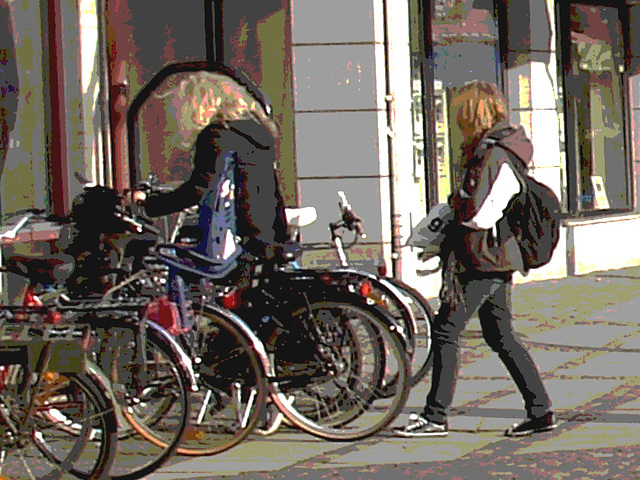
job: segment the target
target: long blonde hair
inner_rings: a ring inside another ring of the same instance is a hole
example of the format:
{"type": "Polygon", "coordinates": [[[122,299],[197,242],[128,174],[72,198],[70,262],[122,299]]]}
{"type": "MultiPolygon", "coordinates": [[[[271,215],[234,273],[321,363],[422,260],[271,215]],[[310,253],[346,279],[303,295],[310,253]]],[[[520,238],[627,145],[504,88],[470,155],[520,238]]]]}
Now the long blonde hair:
{"type": "Polygon", "coordinates": [[[238,120],[253,120],[265,126],[274,138],[279,135],[277,125],[267,114],[261,103],[242,85],[223,73],[200,71],[189,75],[168,91],[154,95],[159,99],[170,97],[171,103],[176,110],[176,115],[183,145],[190,146],[197,134],[210,124],[215,123],[226,125],[230,122],[238,120]]]}
{"type": "Polygon", "coordinates": [[[507,102],[502,93],[495,84],[481,81],[472,81],[455,90],[454,105],[460,105],[457,119],[458,125],[463,133],[468,139],[481,137],[487,131],[491,129],[497,124],[507,120],[508,113],[507,102]]]}

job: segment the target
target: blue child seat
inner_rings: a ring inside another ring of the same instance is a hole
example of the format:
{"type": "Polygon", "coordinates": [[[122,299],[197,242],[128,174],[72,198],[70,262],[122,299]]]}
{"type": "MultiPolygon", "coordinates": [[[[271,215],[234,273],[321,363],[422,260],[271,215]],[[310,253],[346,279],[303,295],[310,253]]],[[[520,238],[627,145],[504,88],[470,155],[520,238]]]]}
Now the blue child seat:
{"type": "Polygon", "coordinates": [[[177,244],[160,244],[156,250],[156,256],[169,266],[183,272],[189,272],[197,276],[218,279],[224,278],[238,266],[238,258],[243,251],[237,236],[237,224],[235,172],[237,161],[235,151],[228,151],[223,158],[223,166],[219,175],[211,181],[208,190],[200,202],[198,226],[203,231],[202,240],[195,246],[188,246],[177,244]]]}
{"type": "Polygon", "coordinates": [[[214,184],[203,197],[200,204],[199,220],[198,224],[203,233],[202,239],[194,249],[194,253],[199,254],[206,258],[210,264],[205,267],[207,275],[224,277],[237,266],[237,260],[242,251],[237,235],[236,187],[235,178],[237,155],[235,151],[228,151],[223,158],[223,167],[214,184]]]}

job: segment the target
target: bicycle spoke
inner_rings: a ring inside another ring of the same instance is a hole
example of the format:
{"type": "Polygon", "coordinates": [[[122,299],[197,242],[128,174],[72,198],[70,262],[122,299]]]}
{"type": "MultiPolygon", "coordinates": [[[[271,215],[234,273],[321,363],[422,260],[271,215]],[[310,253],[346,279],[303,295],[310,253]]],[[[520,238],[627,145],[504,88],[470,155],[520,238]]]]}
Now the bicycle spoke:
{"type": "Polygon", "coordinates": [[[196,421],[197,424],[202,424],[205,415],[211,398],[212,393],[212,389],[207,389],[201,408],[196,421]]]}
{"type": "Polygon", "coordinates": [[[242,428],[246,428],[248,424],[252,409],[254,407],[258,393],[256,387],[251,387],[249,397],[247,401],[246,407],[244,409],[244,413],[240,411],[241,409],[240,404],[238,409],[239,413],[240,424],[242,428]]]}
{"type": "MultiPolygon", "coordinates": [[[[287,394],[295,395],[296,400],[286,415],[300,428],[319,437],[335,440],[344,440],[364,438],[384,428],[398,413],[404,404],[407,367],[405,352],[400,339],[389,328],[393,323],[388,313],[379,307],[369,304],[350,294],[338,294],[336,301],[324,300],[309,302],[306,307],[292,312],[292,323],[302,325],[310,319],[318,339],[317,356],[324,364],[322,369],[307,377],[291,369],[286,382],[280,377],[274,386],[278,395],[287,394]],[[390,365],[400,387],[392,396],[386,393],[385,382],[390,365]],[[384,400],[383,408],[370,408],[372,403],[384,400]]],[[[276,351],[276,371],[288,371],[284,358],[278,356],[276,351]]],[[[281,343],[285,349],[289,340],[285,333],[281,343]]]]}

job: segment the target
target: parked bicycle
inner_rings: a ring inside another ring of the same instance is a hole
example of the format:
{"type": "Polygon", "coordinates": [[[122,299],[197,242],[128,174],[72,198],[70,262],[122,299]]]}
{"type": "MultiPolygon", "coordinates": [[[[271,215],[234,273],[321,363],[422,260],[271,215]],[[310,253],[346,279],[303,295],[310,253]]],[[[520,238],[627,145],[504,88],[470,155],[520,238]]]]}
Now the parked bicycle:
{"type": "MultiPolygon", "coordinates": [[[[327,272],[318,270],[302,270],[285,257],[271,263],[260,259],[240,259],[235,270],[215,255],[205,255],[194,248],[199,240],[188,237],[194,235],[194,229],[189,227],[187,237],[178,235],[177,242],[159,244],[154,250],[157,257],[169,267],[171,298],[180,305],[187,299],[194,303],[194,312],[205,311],[216,303],[232,310],[248,323],[266,347],[265,369],[271,402],[289,422],[317,436],[334,440],[348,440],[365,437],[378,431],[394,419],[404,404],[407,368],[404,353],[404,339],[394,320],[381,308],[366,301],[358,292],[359,277],[348,288],[346,284],[338,286],[327,280],[327,272]],[[394,374],[399,387],[393,395],[385,394],[383,386],[394,374]]],[[[232,200],[234,185],[225,185],[212,203],[219,208],[235,208],[232,200]],[[224,191],[231,198],[222,198],[224,191]]],[[[204,236],[219,235],[226,236],[226,232],[214,232],[218,227],[214,221],[199,234],[204,236]]],[[[181,215],[180,220],[188,222],[190,215],[181,215]]],[[[179,226],[168,230],[180,231],[179,226]]]]}
{"type": "MultiPolygon", "coordinates": [[[[331,244],[310,244],[305,247],[311,250],[332,248],[336,255],[339,267],[330,271],[337,278],[344,276],[358,276],[362,278],[361,291],[368,300],[387,309],[404,330],[407,338],[407,353],[409,360],[409,372],[408,387],[412,387],[424,377],[431,367],[431,336],[434,313],[427,299],[417,290],[399,279],[387,276],[386,271],[375,274],[355,268],[350,264],[347,252],[362,239],[366,237],[360,216],[354,212],[344,192],[340,191],[338,205],[340,212],[340,220],[328,223],[331,239],[331,244]],[[344,237],[347,231],[353,235],[353,239],[346,244],[344,237]]],[[[297,225],[297,230],[312,223],[317,216],[313,215],[306,221],[297,225]]],[[[395,390],[394,382],[388,382],[386,388],[391,391],[395,390]]]]}
{"type": "Polygon", "coordinates": [[[92,269],[80,269],[82,276],[71,277],[66,308],[82,308],[86,311],[103,312],[103,326],[110,334],[100,352],[100,361],[116,385],[116,393],[125,388],[120,401],[124,417],[137,433],[157,447],[169,451],[177,441],[176,452],[185,455],[212,455],[232,447],[242,441],[253,430],[265,395],[260,355],[264,355],[262,344],[241,320],[217,306],[194,308],[190,293],[176,286],[168,268],[149,253],[161,236],[146,218],[133,213],[114,190],[98,186],[87,186],[71,215],[79,234],[95,229],[93,233],[80,238],[83,243],[80,248],[72,245],[68,250],[90,251],[92,269]],[[186,378],[190,413],[186,419],[185,435],[179,438],[180,428],[159,428],[167,419],[167,409],[182,405],[181,389],[176,385],[173,392],[164,384],[169,366],[186,378]],[[145,380],[149,363],[163,366],[164,377],[145,380]],[[117,226],[113,230],[119,235],[109,236],[106,228],[115,218],[126,226],[126,230],[117,226]],[[127,326],[134,331],[120,333],[128,336],[125,342],[113,336],[114,329],[124,330],[127,326]],[[149,407],[149,397],[155,398],[153,408],[149,407]],[[100,213],[100,222],[95,222],[96,212],[100,213]],[[146,413],[141,414],[142,405],[147,405],[146,413]],[[137,414],[130,415],[132,408],[137,414]]]}
{"type": "MultiPolygon", "coordinates": [[[[3,307],[5,311],[18,311],[12,315],[15,321],[26,321],[32,318],[20,310],[29,309],[34,320],[87,327],[90,335],[86,343],[89,368],[92,374],[114,398],[118,420],[118,442],[115,448],[115,459],[109,471],[109,478],[127,480],[139,478],[155,470],[173,453],[184,431],[189,410],[187,401],[188,365],[180,358],[185,356],[169,333],[158,325],[144,318],[145,299],[120,299],[108,302],[98,297],[71,301],[62,285],[73,271],[75,259],[62,254],[47,256],[13,255],[8,257],[2,270],[23,277],[27,280],[20,306],[3,307]],[[149,430],[163,436],[165,443],[160,449],[147,443],[144,434],[149,430]],[[136,350],[133,346],[138,338],[144,338],[145,349],[136,350]],[[110,393],[112,384],[116,394],[110,393]]],[[[5,228],[4,238],[10,238],[33,227],[29,220],[40,222],[46,219],[35,210],[18,217],[17,221],[5,228]]]]}
{"type": "Polygon", "coordinates": [[[55,320],[50,309],[36,306],[0,306],[0,423],[0,474],[5,478],[49,480],[60,479],[66,472],[82,479],[102,479],[107,477],[115,457],[117,436],[117,420],[109,386],[95,366],[91,366],[86,354],[91,332],[87,325],[59,323],[46,323],[55,320]]]}

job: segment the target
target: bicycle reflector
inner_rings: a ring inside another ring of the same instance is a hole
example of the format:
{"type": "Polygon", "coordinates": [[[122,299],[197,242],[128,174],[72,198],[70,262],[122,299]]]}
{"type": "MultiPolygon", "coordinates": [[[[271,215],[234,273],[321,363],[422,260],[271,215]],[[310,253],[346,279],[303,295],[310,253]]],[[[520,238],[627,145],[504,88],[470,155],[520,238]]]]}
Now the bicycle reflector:
{"type": "Polygon", "coordinates": [[[381,256],[375,264],[377,271],[379,276],[383,277],[387,276],[388,270],[387,265],[385,259],[381,256]]]}
{"type": "Polygon", "coordinates": [[[223,307],[229,310],[235,309],[241,306],[241,300],[240,289],[234,288],[224,294],[220,298],[220,302],[223,307]]]}
{"type": "Polygon", "coordinates": [[[28,288],[25,294],[23,301],[23,307],[40,307],[44,305],[38,296],[37,296],[32,288],[28,288]]]}
{"type": "Polygon", "coordinates": [[[370,281],[368,280],[364,280],[358,284],[358,291],[360,295],[366,298],[368,298],[372,295],[373,291],[373,287],[370,281]]]}
{"type": "MultiPolygon", "coordinates": [[[[38,295],[34,291],[33,287],[29,287],[25,293],[22,304],[23,307],[43,307],[43,304],[38,295]]],[[[43,316],[43,323],[48,324],[58,324],[62,319],[62,314],[55,310],[47,309],[43,316]]],[[[16,319],[23,321],[28,320],[27,314],[17,314],[16,319]]]]}
{"type": "Polygon", "coordinates": [[[161,296],[161,297],[152,301],[146,306],[144,314],[150,320],[155,322],[173,334],[178,335],[184,332],[187,329],[183,328],[181,317],[176,304],[169,300],[167,296],[161,296]]]}

